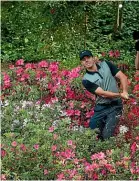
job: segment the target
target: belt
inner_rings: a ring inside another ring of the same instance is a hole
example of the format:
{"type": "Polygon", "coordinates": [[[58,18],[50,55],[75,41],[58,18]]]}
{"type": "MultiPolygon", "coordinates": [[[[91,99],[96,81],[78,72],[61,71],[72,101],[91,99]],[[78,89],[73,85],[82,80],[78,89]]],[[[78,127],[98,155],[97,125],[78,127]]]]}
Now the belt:
{"type": "Polygon", "coordinates": [[[118,100],[114,100],[116,101],[112,101],[107,103],[97,104],[97,105],[101,106],[105,106],[116,105],[120,105],[121,102],[121,104],[123,103],[118,100]]]}

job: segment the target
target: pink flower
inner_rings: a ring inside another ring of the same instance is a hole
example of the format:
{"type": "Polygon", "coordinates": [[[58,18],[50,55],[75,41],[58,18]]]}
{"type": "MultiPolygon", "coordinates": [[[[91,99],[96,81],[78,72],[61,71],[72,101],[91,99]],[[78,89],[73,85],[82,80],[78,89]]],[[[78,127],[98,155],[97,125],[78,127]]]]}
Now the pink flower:
{"type": "Polygon", "coordinates": [[[1,174],[1,180],[6,180],[6,175],[5,174],[1,174]]]}
{"type": "Polygon", "coordinates": [[[66,114],[69,116],[75,115],[74,114],[74,110],[66,110],[66,114]]]}
{"type": "Polygon", "coordinates": [[[33,65],[32,67],[32,63],[28,63],[25,65],[25,69],[32,69],[33,65]]]}
{"type": "Polygon", "coordinates": [[[16,71],[17,76],[23,75],[22,74],[24,70],[23,68],[18,68],[16,71]]]}
{"type": "Polygon", "coordinates": [[[75,153],[70,149],[66,149],[68,150],[65,150],[65,152],[61,152],[61,156],[62,156],[67,159],[71,159],[71,158],[75,157],[75,153]]]}
{"type": "Polygon", "coordinates": [[[76,158],[74,159],[73,160],[74,164],[78,164],[79,162],[80,161],[76,158]]]}
{"type": "Polygon", "coordinates": [[[72,69],[69,74],[69,76],[71,79],[79,77],[79,75],[80,67],[75,67],[77,68],[72,69]]]}
{"type": "Polygon", "coordinates": [[[71,146],[70,145],[72,146],[73,145],[73,141],[72,140],[68,140],[67,143],[67,145],[71,146]]]}
{"type": "Polygon", "coordinates": [[[40,80],[41,78],[45,78],[46,77],[46,73],[42,71],[38,71],[40,70],[36,71],[36,80],[40,80]]]}
{"type": "Polygon", "coordinates": [[[54,140],[56,140],[58,137],[58,135],[56,134],[53,135],[54,140]]]}
{"type": "Polygon", "coordinates": [[[4,157],[6,156],[6,151],[2,149],[1,152],[1,156],[4,157]]]}
{"type": "Polygon", "coordinates": [[[57,150],[57,146],[55,145],[54,144],[51,148],[52,151],[56,151],[57,150]]]}
{"type": "Polygon", "coordinates": [[[49,132],[53,132],[54,130],[54,126],[50,127],[49,128],[49,132]]]}
{"type": "Polygon", "coordinates": [[[29,74],[25,73],[23,73],[21,79],[19,80],[23,81],[30,78],[29,74]]]}
{"type": "Polygon", "coordinates": [[[44,68],[48,67],[48,62],[47,62],[44,60],[38,63],[38,67],[44,68]]]}
{"type": "Polygon", "coordinates": [[[94,154],[91,156],[91,160],[99,159],[97,160],[101,159],[104,159],[106,157],[104,153],[102,152],[94,154]]]}
{"type": "Polygon", "coordinates": [[[101,172],[102,175],[106,175],[107,174],[106,170],[103,169],[101,172]]]}
{"type": "Polygon", "coordinates": [[[10,144],[14,147],[18,146],[17,145],[17,142],[15,141],[14,141],[10,144]]]}
{"type": "Polygon", "coordinates": [[[81,112],[82,111],[76,110],[74,112],[75,115],[80,116],[81,112]]]}
{"type": "Polygon", "coordinates": [[[52,62],[51,64],[50,62],[49,68],[48,68],[51,73],[54,74],[58,72],[58,63],[56,62],[52,62]]]}
{"type": "Polygon", "coordinates": [[[57,175],[57,179],[59,180],[63,180],[65,177],[64,178],[64,173],[61,173],[57,175]]]}
{"type": "Polygon", "coordinates": [[[15,65],[20,66],[20,65],[24,65],[24,60],[22,59],[20,59],[16,61],[15,65]]]}
{"type": "Polygon", "coordinates": [[[32,147],[34,147],[34,149],[38,150],[39,149],[39,145],[37,144],[36,144],[32,147]]]}
{"type": "Polygon", "coordinates": [[[26,147],[23,143],[22,145],[21,143],[20,148],[22,151],[26,151],[26,147]]]}
{"type": "Polygon", "coordinates": [[[44,175],[47,175],[48,174],[48,170],[46,169],[44,169],[44,175]]]}
{"type": "Polygon", "coordinates": [[[9,69],[12,69],[10,70],[14,69],[14,65],[9,65],[9,69]]]}

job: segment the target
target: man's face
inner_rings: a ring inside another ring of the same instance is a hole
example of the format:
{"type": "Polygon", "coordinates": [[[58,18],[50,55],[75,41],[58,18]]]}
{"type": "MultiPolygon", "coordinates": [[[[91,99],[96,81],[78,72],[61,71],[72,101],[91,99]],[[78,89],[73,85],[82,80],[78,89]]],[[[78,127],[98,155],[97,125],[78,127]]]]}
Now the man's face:
{"type": "Polygon", "coordinates": [[[89,69],[93,67],[95,63],[95,59],[91,56],[83,56],[85,57],[81,60],[81,64],[87,69],[89,69]]]}

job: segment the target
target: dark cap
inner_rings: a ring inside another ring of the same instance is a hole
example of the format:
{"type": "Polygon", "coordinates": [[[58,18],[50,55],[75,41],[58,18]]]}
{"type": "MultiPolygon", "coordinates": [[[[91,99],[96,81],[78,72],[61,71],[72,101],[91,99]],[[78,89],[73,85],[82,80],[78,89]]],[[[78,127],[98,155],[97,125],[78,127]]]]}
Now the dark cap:
{"type": "Polygon", "coordinates": [[[80,60],[81,60],[86,56],[93,56],[91,52],[88,50],[84,50],[79,53],[80,60]]]}

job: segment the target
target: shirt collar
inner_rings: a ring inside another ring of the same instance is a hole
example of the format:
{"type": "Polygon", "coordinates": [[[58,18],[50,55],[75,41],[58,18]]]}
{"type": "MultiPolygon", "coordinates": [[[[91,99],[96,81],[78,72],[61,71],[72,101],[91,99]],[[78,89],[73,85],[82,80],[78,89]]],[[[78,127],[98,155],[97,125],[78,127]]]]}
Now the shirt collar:
{"type": "MultiPolygon", "coordinates": [[[[90,71],[86,70],[86,73],[91,74],[93,74],[97,72],[98,71],[90,71]]],[[[100,65],[96,63],[97,68],[98,70],[102,67],[100,65]]]]}

